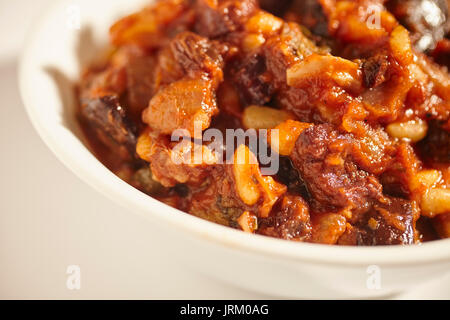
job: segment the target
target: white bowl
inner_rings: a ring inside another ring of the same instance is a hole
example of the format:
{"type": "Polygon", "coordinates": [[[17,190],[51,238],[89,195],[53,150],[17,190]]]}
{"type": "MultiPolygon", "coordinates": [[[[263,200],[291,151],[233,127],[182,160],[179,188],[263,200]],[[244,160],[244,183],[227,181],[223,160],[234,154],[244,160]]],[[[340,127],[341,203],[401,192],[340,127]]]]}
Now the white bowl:
{"type": "Polygon", "coordinates": [[[75,98],[71,85],[76,82],[81,67],[94,57],[100,47],[106,43],[108,28],[114,20],[141,7],[149,1],[142,0],[71,0],[60,1],[46,13],[34,27],[28,39],[20,67],[20,89],[29,117],[41,137],[60,160],[84,181],[113,200],[134,212],[147,218],[150,224],[156,225],[164,230],[167,235],[160,243],[176,253],[184,263],[210,276],[244,288],[273,296],[291,298],[356,298],[387,297],[401,292],[418,284],[441,276],[450,269],[450,239],[432,242],[417,246],[367,247],[342,247],[290,242],[256,235],[251,235],[202,220],[172,208],[140,192],[118,178],[98,161],[87,148],[74,117],[75,98]],[[76,13],[81,13],[81,30],[73,29],[77,24],[76,13]]]}

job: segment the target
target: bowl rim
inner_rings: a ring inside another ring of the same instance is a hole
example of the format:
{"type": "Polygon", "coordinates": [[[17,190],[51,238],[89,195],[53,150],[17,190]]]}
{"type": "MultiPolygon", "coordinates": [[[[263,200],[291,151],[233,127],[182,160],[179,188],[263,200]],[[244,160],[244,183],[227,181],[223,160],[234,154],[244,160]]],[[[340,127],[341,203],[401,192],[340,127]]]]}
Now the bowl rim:
{"type": "MultiPolygon", "coordinates": [[[[59,160],[84,182],[123,207],[140,215],[147,219],[153,218],[168,225],[202,240],[242,252],[289,260],[324,264],[365,266],[375,264],[394,266],[420,265],[446,261],[450,261],[450,239],[437,240],[417,245],[400,246],[358,247],[301,243],[246,233],[235,229],[204,220],[171,207],[139,191],[119,178],[110,171],[82,144],[83,152],[87,151],[93,159],[89,159],[93,166],[85,166],[74,156],[77,150],[68,150],[63,140],[56,134],[53,129],[46,125],[38,115],[38,106],[44,101],[37,101],[33,92],[34,87],[29,76],[38,62],[33,60],[33,52],[38,49],[38,44],[33,41],[41,33],[46,22],[46,18],[55,14],[55,10],[67,1],[60,1],[54,4],[39,18],[35,21],[26,38],[26,45],[19,60],[18,79],[20,92],[27,114],[33,126],[43,141],[59,160]],[[100,179],[100,172],[107,179],[100,179]]],[[[75,139],[80,139],[72,133],[75,139]]]]}

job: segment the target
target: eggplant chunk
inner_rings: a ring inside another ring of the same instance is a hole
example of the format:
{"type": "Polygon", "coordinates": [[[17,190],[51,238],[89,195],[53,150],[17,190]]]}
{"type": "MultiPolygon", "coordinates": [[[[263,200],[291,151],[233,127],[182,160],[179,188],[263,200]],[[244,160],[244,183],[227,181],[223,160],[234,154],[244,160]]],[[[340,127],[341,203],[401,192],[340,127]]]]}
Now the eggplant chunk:
{"type": "Polygon", "coordinates": [[[128,117],[119,100],[116,96],[103,96],[103,97],[92,99],[82,99],[81,115],[86,122],[96,131],[99,139],[109,147],[118,146],[124,146],[131,156],[134,158],[137,139],[137,129],[135,125],[128,117]]]}
{"type": "Polygon", "coordinates": [[[373,206],[373,208],[359,219],[348,226],[346,231],[339,239],[338,244],[343,245],[375,246],[384,245],[409,245],[415,243],[415,225],[417,220],[420,215],[418,207],[414,202],[398,198],[394,198],[386,197],[384,202],[379,202],[373,206]]]}

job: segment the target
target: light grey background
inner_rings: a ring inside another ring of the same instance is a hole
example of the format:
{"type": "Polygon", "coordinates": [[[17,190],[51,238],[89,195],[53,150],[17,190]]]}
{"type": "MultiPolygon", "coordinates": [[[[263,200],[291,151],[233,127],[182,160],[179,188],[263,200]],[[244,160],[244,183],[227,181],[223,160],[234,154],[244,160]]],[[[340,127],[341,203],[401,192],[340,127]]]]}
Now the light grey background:
{"type": "MultiPolygon", "coordinates": [[[[154,231],[150,233],[142,218],[117,206],[80,181],[54,157],[37,135],[27,118],[18,93],[16,70],[24,39],[31,22],[54,0],[0,0],[0,99],[1,103],[0,136],[0,299],[218,299],[250,299],[271,298],[243,291],[204,277],[195,271],[185,267],[175,258],[165,255],[163,236],[154,231]],[[71,291],[66,288],[66,270],[69,265],[79,265],[81,269],[81,291],[71,291]],[[151,260],[141,258],[143,254],[153,256],[151,260]]],[[[450,298],[450,276],[417,289],[398,298],[450,298]]]]}

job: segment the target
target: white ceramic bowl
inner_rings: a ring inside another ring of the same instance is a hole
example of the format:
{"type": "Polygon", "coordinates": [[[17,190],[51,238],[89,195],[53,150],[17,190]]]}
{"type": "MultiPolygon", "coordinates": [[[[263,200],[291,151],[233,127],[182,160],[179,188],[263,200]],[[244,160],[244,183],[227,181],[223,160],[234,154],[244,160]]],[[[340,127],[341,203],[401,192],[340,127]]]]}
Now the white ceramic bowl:
{"type": "Polygon", "coordinates": [[[84,181],[113,200],[134,212],[147,218],[150,223],[163,229],[168,236],[160,241],[170,252],[175,253],[188,265],[203,273],[243,288],[278,297],[293,298],[355,298],[388,297],[431,279],[442,276],[450,268],[450,239],[427,243],[419,246],[365,247],[344,247],[297,243],[248,234],[202,220],[167,206],[140,192],[118,178],[101,164],[91,153],[85,145],[74,117],[75,97],[71,86],[77,79],[81,66],[89,62],[107,40],[108,28],[114,20],[143,6],[148,0],[71,0],[60,1],[43,15],[31,31],[22,59],[20,69],[20,86],[23,99],[30,118],[41,137],[60,160],[84,181]],[[76,29],[78,12],[81,16],[81,30],[76,29]]]}

